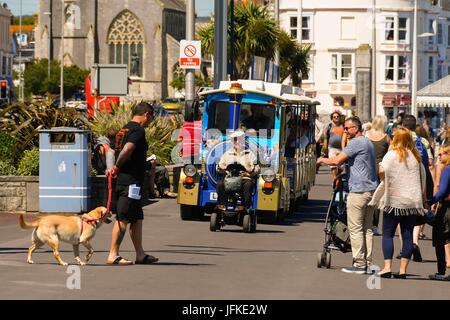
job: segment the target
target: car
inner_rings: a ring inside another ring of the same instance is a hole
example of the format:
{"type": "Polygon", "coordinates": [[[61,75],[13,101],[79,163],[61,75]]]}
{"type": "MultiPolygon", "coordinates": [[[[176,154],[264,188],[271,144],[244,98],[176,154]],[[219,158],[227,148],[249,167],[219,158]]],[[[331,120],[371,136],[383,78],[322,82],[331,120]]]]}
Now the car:
{"type": "Polygon", "coordinates": [[[180,99],[176,98],[164,98],[161,102],[162,107],[168,111],[170,113],[179,113],[182,111],[183,105],[180,99]]]}

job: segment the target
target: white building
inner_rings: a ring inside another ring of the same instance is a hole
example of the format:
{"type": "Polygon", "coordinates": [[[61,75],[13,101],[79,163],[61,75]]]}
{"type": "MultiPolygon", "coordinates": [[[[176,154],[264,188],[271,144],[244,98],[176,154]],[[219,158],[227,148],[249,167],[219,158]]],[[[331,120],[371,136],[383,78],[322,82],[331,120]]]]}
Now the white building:
{"type": "MultiPolygon", "coordinates": [[[[311,69],[309,75],[303,81],[303,89],[322,103],[323,112],[332,110],[336,104],[348,109],[356,105],[356,56],[357,48],[366,44],[376,51],[375,75],[376,79],[376,107],[372,109],[372,115],[385,114],[391,118],[400,111],[408,111],[411,103],[412,61],[414,14],[414,0],[280,0],[280,26],[303,44],[311,44],[311,69]]],[[[450,73],[450,0],[435,0],[436,4],[431,4],[432,0],[418,0],[419,5],[418,18],[419,49],[418,58],[418,90],[450,73]],[[435,34],[426,36],[426,32],[435,34]]]]}
{"type": "Polygon", "coordinates": [[[0,79],[6,79],[10,81],[12,77],[12,65],[14,52],[13,43],[10,34],[11,13],[9,9],[5,7],[0,7],[0,79]]]}

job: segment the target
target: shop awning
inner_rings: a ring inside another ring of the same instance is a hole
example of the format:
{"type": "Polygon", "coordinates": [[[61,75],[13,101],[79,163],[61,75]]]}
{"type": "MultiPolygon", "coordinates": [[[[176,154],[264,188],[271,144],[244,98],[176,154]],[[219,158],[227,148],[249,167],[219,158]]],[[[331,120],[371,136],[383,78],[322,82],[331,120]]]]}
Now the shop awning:
{"type": "Polygon", "coordinates": [[[397,96],[393,95],[384,95],[383,98],[382,103],[384,107],[395,107],[393,106],[397,105],[397,96]]]}
{"type": "Polygon", "coordinates": [[[384,95],[383,98],[382,103],[384,107],[392,107],[396,106],[400,107],[409,106],[411,105],[411,95],[407,94],[401,94],[397,95],[384,95]]]}
{"type": "Polygon", "coordinates": [[[447,76],[423,88],[417,92],[417,107],[450,107],[450,76],[447,76]]]}

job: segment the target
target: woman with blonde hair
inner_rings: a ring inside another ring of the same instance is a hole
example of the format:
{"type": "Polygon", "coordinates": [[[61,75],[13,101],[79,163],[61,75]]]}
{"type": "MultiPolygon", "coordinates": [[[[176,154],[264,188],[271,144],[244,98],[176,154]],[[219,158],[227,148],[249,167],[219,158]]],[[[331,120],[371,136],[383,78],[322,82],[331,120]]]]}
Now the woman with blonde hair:
{"type": "MultiPolygon", "coordinates": [[[[366,136],[372,143],[374,147],[376,155],[376,160],[377,170],[378,172],[379,165],[388,151],[391,140],[385,129],[387,124],[387,118],[384,116],[378,115],[374,117],[374,118],[371,124],[371,129],[366,132],[366,136]]],[[[379,210],[375,210],[374,217],[373,225],[373,229],[374,235],[379,235],[378,229],[380,212],[379,210]]]]}
{"type": "Polygon", "coordinates": [[[376,206],[383,211],[383,236],[382,243],[384,258],[384,268],[380,271],[379,276],[385,278],[390,278],[392,275],[396,278],[406,279],[407,268],[414,249],[413,244],[413,232],[417,216],[424,215],[424,206],[423,201],[425,189],[425,170],[421,161],[420,155],[416,148],[409,130],[400,126],[396,131],[390,149],[385,156],[380,164],[379,172],[381,183],[375,192],[372,201],[368,205],[376,206]],[[399,273],[393,274],[391,271],[394,251],[393,240],[398,224],[400,227],[403,241],[402,244],[402,254],[399,273]]]}
{"type": "Polygon", "coordinates": [[[450,263],[446,257],[446,249],[450,244],[450,163],[450,144],[445,144],[440,150],[438,155],[440,163],[444,166],[440,179],[438,190],[429,202],[435,210],[436,208],[435,204],[438,203],[437,207],[435,220],[433,224],[433,245],[435,249],[437,260],[437,265],[438,273],[429,276],[430,279],[448,281],[450,280],[450,276],[446,277],[446,269],[450,263]]]}

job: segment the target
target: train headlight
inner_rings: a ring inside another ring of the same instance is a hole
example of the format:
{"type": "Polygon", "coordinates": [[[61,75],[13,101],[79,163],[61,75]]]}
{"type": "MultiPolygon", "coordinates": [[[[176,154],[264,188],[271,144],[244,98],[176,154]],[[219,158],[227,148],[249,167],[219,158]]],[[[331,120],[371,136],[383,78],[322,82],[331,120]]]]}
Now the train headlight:
{"type": "Polygon", "coordinates": [[[185,175],[188,177],[194,177],[197,172],[197,170],[194,165],[190,164],[188,165],[186,165],[183,170],[185,175]]]}
{"type": "Polygon", "coordinates": [[[262,177],[265,182],[272,182],[275,178],[275,172],[273,170],[269,169],[264,169],[262,172],[262,177]]]}

